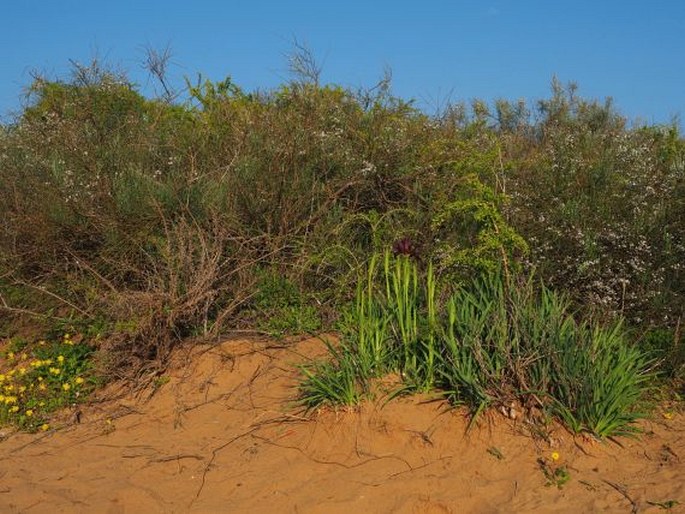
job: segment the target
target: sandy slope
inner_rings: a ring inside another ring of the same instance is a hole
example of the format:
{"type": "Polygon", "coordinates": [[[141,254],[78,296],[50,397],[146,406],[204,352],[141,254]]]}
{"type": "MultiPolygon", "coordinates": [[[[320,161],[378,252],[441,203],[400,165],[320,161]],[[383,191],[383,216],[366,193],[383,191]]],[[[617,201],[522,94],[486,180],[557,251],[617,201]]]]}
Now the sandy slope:
{"type": "Polygon", "coordinates": [[[321,350],[318,341],[305,341],[284,349],[261,342],[230,342],[180,353],[168,381],[148,400],[135,399],[112,401],[84,408],[80,420],[57,431],[39,435],[11,434],[0,445],[0,512],[55,513],[220,513],[224,512],[273,513],[358,513],[663,512],[662,508],[647,502],[680,501],[671,512],[685,512],[685,420],[682,416],[643,424],[646,433],[641,440],[621,440],[621,445],[575,439],[559,429],[551,442],[572,475],[564,489],[547,486],[536,459],[549,457],[553,449],[547,443],[522,435],[523,425],[498,416],[466,435],[464,414],[446,410],[444,404],[414,398],[366,405],[354,412],[323,412],[305,418],[292,404],[297,373],[292,365],[321,350]],[[503,459],[495,458],[493,448],[501,452],[503,459]]]}

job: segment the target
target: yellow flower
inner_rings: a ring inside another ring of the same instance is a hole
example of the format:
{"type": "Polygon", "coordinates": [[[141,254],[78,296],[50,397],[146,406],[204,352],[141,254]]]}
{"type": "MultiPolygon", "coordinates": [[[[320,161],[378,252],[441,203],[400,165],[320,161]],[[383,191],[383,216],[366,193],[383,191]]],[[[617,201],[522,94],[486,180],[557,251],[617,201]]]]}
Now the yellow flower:
{"type": "Polygon", "coordinates": [[[5,392],[10,392],[14,390],[14,385],[6,385],[8,386],[4,386],[4,388],[3,388],[5,392]]]}
{"type": "Polygon", "coordinates": [[[42,401],[38,403],[39,407],[43,407],[45,406],[45,402],[43,401],[42,401]]]}
{"type": "Polygon", "coordinates": [[[18,393],[22,393],[25,392],[27,388],[26,387],[26,386],[21,385],[23,386],[20,386],[18,390],[20,392],[18,393]]]}
{"type": "Polygon", "coordinates": [[[71,385],[67,383],[63,383],[65,384],[62,384],[62,389],[65,391],[69,391],[71,387],[71,385]]]}
{"type": "Polygon", "coordinates": [[[43,380],[43,377],[39,376],[38,378],[37,376],[37,381],[40,382],[44,381],[43,380]]]}
{"type": "Polygon", "coordinates": [[[55,375],[61,374],[59,373],[62,371],[58,368],[51,367],[50,369],[49,367],[49,372],[55,375]]]}
{"type": "Polygon", "coordinates": [[[15,413],[19,411],[19,407],[15,405],[15,406],[12,407],[8,410],[12,413],[15,413]]]}
{"type": "Polygon", "coordinates": [[[13,352],[9,352],[7,355],[8,360],[13,360],[15,358],[15,354],[13,352]]]}
{"type": "Polygon", "coordinates": [[[42,431],[46,431],[50,428],[49,424],[46,423],[42,425],[41,428],[42,431]]]}
{"type": "Polygon", "coordinates": [[[0,383],[4,382],[6,377],[5,376],[4,374],[0,374],[0,383]]]}
{"type": "Polygon", "coordinates": [[[19,372],[22,376],[26,374],[26,370],[27,371],[25,367],[21,367],[20,369],[19,367],[19,372]]]}
{"type": "Polygon", "coordinates": [[[39,367],[43,364],[41,360],[34,360],[29,364],[33,367],[39,367]]]}
{"type": "Polygon", "coordinates": [[[556,462],[557,461],[559,460],[560,456],[558,452],[552,452],[551,457],[552,461],[556,462]]]}
{"type": "Polygon", "coordinates": [[[64,361],[64,357],[63,355],[59,355],[57,358],[57,360],[59,363],[63,363],[64,361]]]}
{"type": "Polygon", "coordinates": [[[46,389],[46,385],[44,383],[40,383],[38,387],[40,389],[38,390],[45,391],[46,389]]]}
{"type": "Polygon", "coordinates": [[[78,377],[75,379],[75,383],[79,385],[84,383],[84,379],[82,377],[78,377]]]}
{"type": "Polygon", "coordinates": [[[33,410],[30,409],[25,412],[25,414],[28,418],[29,417],[33,416],[33,410]]]}
{"type": "Polygon", "coordinates": [[[5,396],[4,401],[5,404],[8,405],[12,404],[17,402],[17,397],[13,396],[5,396]]]}
{"type": "Polygon", "coordinates": [[[0,395],[0,403],[3,403],[5,399],[5,396],[1,394],[0,395]]]}
{"type": "Polygon", "coordinates": [[[673,413],[671,412],[664,412],[663,415],[664,418],[668,420],[671,420],[673,417],[673,413]]]}

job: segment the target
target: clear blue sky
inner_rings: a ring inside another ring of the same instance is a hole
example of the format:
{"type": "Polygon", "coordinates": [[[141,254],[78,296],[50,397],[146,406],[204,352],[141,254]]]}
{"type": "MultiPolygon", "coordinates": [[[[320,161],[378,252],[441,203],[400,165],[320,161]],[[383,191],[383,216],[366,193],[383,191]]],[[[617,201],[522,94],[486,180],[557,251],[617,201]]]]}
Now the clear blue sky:
{"type": "Polygon", "coordinates": [[[668,123],[675,114],[685,118],[685,0],[578,0],[574,1],[538,0],[368,1],[349,0],[338,2],[294,0],[290,1],[130,0],[21,0],[4,2],[0,24],[0,46],[4,53],[0,71],[0,113],[4,116],[20,107],[22,90],[30,83],[32,70],[53,76],[65,76],[70,59],[85,63],[95,55],[124,69],[147,92],[151,87],[141,66],[146,45],[159,49],[169,46],[173,54],[169,75],[175,84],[182,84],[184,75],[195,77],[198,71],[215,81],[229,75],[245,90],[272,88],[288,78],[286,54],[291,50],[293,37],[308,46],[323,65],[322,81],[355,87],[374,85],[388,66],[393,70],[393,92],[429,110],[449,99],[454,101],[480,98],[490,101],[496,98],[533,100],[548,96],[550,79],[555,73],[562,82],[577,81],[582,96],[602,99],[610,95],[623,114],[651,123],[668,123]]]}

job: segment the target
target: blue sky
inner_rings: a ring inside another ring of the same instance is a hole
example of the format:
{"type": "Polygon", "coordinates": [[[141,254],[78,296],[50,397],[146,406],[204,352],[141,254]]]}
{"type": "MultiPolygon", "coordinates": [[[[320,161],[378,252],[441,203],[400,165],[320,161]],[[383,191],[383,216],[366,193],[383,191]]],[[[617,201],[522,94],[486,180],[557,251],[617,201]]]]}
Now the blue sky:
{"type": "Polygon", "coordinates": [[[52,77],[67,75],[69,59],[86,63],[95,56],[128,71],[128,76],[149,93],[151,85],[141,66],[147,47],[162,49],[168,45],[173,53],[169,74],[171,81],[181,86],[184,76],[196,77],[198,72],[216,81],[229,75],[246,90],[271,88],[289,79],[286,55],[292,48],[293,38],[308,46],[323,66],[322,81],[353,87],[374,85],[388,66],[393,71],[393,93],[415,101],[429,112],[447,102],[480,98],[491,101],[497,98],[534,100],[548,96],[550,80],[554,74],[563,82],[577,81],[582,96],[602,99],[610,95],[623,115],[650,123],[669,123],[674,115],[685,116],[685,1],[681,0],[580,0],[565,2],[550,0],[356,1],[275,1],[143,0],[131,1],[24,0],[5,2],[0,29],[0,46],[4,49],[0,77],[0,114],[6,116],[20,108],[22,91],[31,81],[31,73],[37,71],[52,77]]]}

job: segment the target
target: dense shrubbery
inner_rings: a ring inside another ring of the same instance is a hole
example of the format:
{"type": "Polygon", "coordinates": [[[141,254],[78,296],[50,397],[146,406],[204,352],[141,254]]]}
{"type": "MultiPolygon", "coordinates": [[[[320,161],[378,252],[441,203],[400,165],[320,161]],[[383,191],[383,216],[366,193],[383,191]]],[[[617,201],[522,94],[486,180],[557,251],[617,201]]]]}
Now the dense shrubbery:
{"type": "MultiPolygon", "coordinates": [[[[31,101],[14,123],[2,127],[0,134],[0,286],[3,313],[15,316],[31,313],[55,317],[77,317],[84,326],[99,327],[100,347],[113,374],[142,369],[164,361],[173,345],[184,337],[214,334],[256,322],[255,313],[269,312],[267,331],[314,330],[336,318],[342,306],[354,299],[357,276],[372,256],[406,236],[425,265],[431,262],[436,279],[458,286],[502,267],[513,276],[522,268],[532,268],[550,287],[564,292],[575,306],[591,307],[606,320],[624,316],[637,336],[658,329],[673,339],[672,355],[681,355],[679,323],[685,307],[685,144],[675,127],[629,127],[611,105],[584,100],[554,82],[552,98],[540,102],[531,113],[525,104],[474,102],[471,110],[457,104],[432,117],[388,93],[387,83],[369,91],[356,92],[311,81],[295,81],[269,92],[246,93],[230,81],[200,83],[189,88],[191,99],[182,105],[144,97],[123,77],[94,68],[79,68],[70,82],[38,80],[32,85],[31,101]],[[285,294],[282,306],[265,299],[274,287],[285,294]]],[[[682,366],[676,369],[670,375],[682,378],[682,366]]],[[[594,422],[581,416],[583,427],[594,422]]]]}
{"type": "Polygon", "coordinates": [[[674,325],[683,314],[685,231],[685,146],[675,127],[643,127],[627,129],[625,120],[615,113],[610,103],[603,105],[578,99],[571,90],[566,94],[556,84],[553,99],[541,103],[542,121],[536,125],[537,137],[535,147],[522,163],[512,165],[510,192],[512,223],[526,236],[532,251],[531,259],[552,286],[566,288],[579,302],[588,303],[614,313],[625,314],[632,323],[653,322],[674,325]]]}

